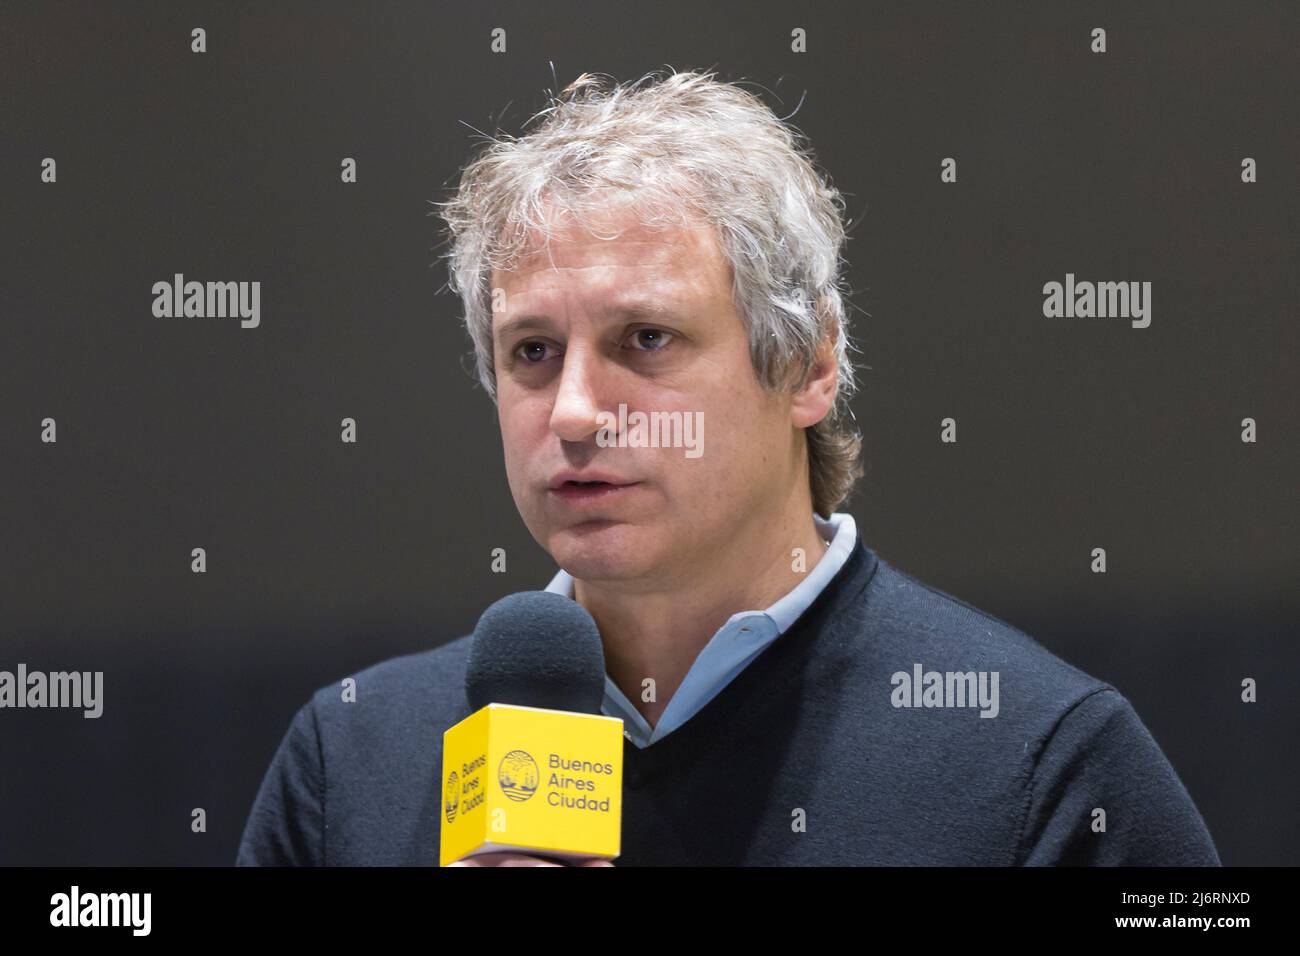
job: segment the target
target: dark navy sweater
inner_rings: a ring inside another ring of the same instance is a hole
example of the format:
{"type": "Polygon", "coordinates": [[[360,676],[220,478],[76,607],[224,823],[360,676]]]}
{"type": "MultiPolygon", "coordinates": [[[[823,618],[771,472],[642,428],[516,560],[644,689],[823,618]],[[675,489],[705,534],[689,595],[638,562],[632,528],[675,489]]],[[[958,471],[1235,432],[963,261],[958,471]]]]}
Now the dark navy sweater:
{"type": "MultiPolygon", "coordinates": [[[[797,621],[686,724],[644,750],[625,740],[622,853],[614,865],[1219,865],[1219,858],[1205,824],[1174,770],[1127,700],[1114,688],[1068,665],[1023,633],[891,567],[859,541],[847,562],[797,621]],[[949,681],[925,698],[893,675],[914,675],[918,664],[924,672],[998,674],[998,713],[942,694],[949,681]]],[[[356,675],[356,701],[344,702],[339,684],[321,688],[295,715],[260,786],[237,854],[238,865],[438,865],[443,732],[469,714],[464,682],[469,636],[432,650],[385,661],[356,675]]]]}

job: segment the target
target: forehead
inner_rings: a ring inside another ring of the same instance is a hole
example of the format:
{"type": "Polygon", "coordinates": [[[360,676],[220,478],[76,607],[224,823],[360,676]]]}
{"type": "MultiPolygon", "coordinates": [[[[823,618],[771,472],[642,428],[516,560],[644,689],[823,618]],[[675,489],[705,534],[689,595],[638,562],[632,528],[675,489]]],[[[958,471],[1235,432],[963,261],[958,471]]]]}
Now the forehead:
{"type": "Polygon", "coordinates": [[[560,215],[551,221],[549,241],[540,231],[529,234],[524,250],[510,270],[492,272],[492,287],[543,298],[559,293],[605,299],[633,289],[694,299],[711,297],[730,290],[731,271],[712,224],[696,217],[683,222],[644,224],[623,204],[586,213],[581,221],[560,215]]]}

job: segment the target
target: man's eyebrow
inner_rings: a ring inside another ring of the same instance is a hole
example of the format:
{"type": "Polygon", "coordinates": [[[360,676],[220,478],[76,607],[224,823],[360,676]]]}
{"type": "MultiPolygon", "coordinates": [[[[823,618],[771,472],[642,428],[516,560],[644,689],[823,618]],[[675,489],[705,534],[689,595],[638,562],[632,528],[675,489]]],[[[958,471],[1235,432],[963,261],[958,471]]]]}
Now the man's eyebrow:
{"type": "MultiPolygon", "coordinates": [[[[634,321],[680,321],[680,313],[669,307],[647,303],[634,303],[626,305],[609,307],[600,311],[601,318],[607,321],[613,320],[634,321]]],[[[496,337],[499,342],[505,340],[515,333],[532,329],[543,330],[549,329],[553,323],[548,316],[540,314],[526,314],[508,319],[497,328],[496,337]]]]}
{"type": "Polygon", "coordinates": [[[499,342],[508,338],[515,332],[533,329],[547,329],[550,325],[550,321],[543,316],[531,315],[526,315],[507,320],[496,330],[496,337],[499,342]]]}

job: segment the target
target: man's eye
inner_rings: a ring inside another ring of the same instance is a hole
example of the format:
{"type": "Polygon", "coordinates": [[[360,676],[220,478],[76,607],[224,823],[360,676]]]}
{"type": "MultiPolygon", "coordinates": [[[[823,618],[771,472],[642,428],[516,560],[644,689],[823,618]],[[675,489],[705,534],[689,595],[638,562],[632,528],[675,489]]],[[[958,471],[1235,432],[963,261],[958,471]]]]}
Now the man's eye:
{"type": "Polygon", "coordinates": [[[529,364],[539,364],[545,357],[545,350],[548,346],[547,343],[539,341],[532,341],[521,344],[516,350],[516,354],[529,364]]]}
{"type": "Polygon", "coordinates": [[[634,350],[647,351],[661,351],[673,337],[672,333],[657,329],[647,328],[637,330],[632,333],[629,340],[648,347],[642,348],[634,346],[634,350]]]}

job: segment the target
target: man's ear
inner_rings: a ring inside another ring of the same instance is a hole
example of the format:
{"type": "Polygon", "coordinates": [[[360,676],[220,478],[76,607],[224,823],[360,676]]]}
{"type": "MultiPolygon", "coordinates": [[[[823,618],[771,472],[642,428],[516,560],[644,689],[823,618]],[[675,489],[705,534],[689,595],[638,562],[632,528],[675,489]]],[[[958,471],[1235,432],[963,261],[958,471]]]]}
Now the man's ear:
{"type": "Polygon", "coordinates": [[[792,423],[795,427],[804,428],[811,427],[821,421],[830,411],[834,404],[838,381],[838,362],[835,352],[837,331],[833,325],[828,337],[824,339],[802,386],[793,393],[791,409],[792,423]]]}

